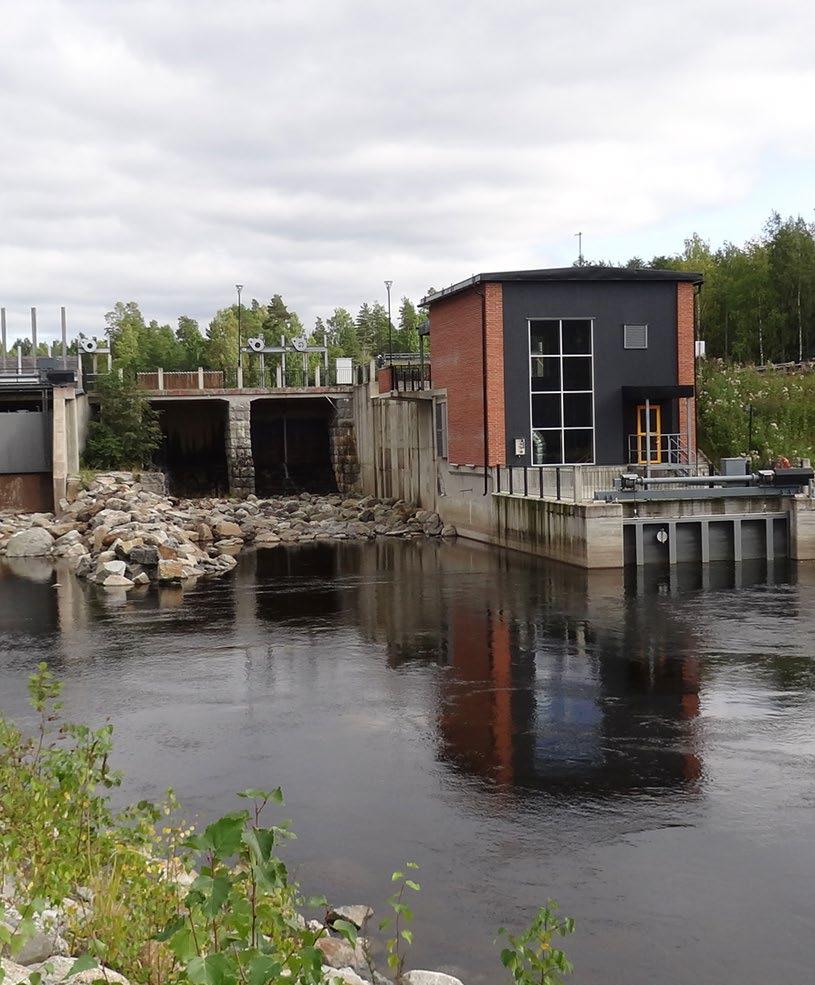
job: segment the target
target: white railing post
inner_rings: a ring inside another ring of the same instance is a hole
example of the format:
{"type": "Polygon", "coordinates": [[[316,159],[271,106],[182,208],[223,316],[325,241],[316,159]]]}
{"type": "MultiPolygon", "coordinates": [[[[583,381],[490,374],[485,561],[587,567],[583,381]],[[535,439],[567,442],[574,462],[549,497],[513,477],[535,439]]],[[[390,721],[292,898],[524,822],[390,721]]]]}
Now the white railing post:
{"type": "Polygon", "coordinates": [[[321,384],[320,365],[319,363],[315,366],[314,385],[319,388],[321,384]]]}
{"type": "Polygon", "coordinates": [[[204,370],[202,366],[199,366],[197,370],[198,376],[198,389],[203,391],[204,387],[204,370]]]}
{"type": "Polygon", "coordinates": [[[239,364],[237,371],[237,388],[242,389],[244,384],[243,379],[243,368],[239,364]]]}
{"type": "Polygon", "coordinates": [[[573,498],[575,503],[582,502],[583,496],[583,478],[581,466],[573,466],[573,498]]]}
{"type": "Polygon", "coordinates": [[[164,372],[162,367],[157,368],[157,387],[160,391],[164,390],[164,372]]]}

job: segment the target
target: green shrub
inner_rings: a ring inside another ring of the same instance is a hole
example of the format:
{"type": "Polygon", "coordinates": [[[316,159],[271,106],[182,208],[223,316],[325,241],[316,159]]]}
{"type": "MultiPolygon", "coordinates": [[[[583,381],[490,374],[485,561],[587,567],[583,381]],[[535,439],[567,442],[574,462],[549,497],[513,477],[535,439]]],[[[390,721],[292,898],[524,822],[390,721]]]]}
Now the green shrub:
{"type": "Polygon", "coordinates": [[[714,460],[731,456],[746,456],[759,465],[769,463],[781,456],[791,459],[815,458],[815,373],[803,371],[787,372],[769,370],[759,371],[754,366],[740,366],[716,360],[700,361],[698,376],[698,412],[700,445],[707,455],[714,460]],[[750,406],[752,406],[752,443],[750,439],[750,406]]]}
{"type": "Polygon", "coordinates": [[[158,421],[158,413],[151,408],[147,399],[134,383],[120,378],[117,374],[110,374],[97,378],[95,389],[99,399],[99,418],[90,423],[83,461],[84,466],[94,469],[107,469],[125,467],[144,467],[149,463],[153,454],[160,445],[162,436],[158,421]]]}

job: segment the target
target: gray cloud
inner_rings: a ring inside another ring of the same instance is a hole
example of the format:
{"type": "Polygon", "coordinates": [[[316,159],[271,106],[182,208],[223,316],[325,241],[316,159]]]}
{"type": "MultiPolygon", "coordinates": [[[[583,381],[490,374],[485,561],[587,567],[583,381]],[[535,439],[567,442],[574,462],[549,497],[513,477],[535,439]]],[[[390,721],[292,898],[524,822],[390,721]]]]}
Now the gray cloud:
{"type": "Polygon", "coordinates": [[[205,322],[215,309],[231,302],[235,280],[260,299],[278,290],[309,321],[339,304],[354,307],[383,293],[382,279],[392,277],[398,294],[417,295],[480,269],[569,263],[578,227],[601,241],[657,235],[685,217],[692,228],[722,206],[738,208],[769,175],[811,165],[815,150],[810,108],[815,97],[815,71],[810,51],[815,12],[809,0],[712,0],[672,5],[637,2],[424,2],[395,6],[371,2],[113,2],[28,2],[2,3],[0,106],[4,150],[0,160],[0,302],[8,306],[11,332],[23,331],[28,305],[39,305],[43,330],[56,331],[59,304],[68,304],[72,326],[94,331],[116,299],[139,300],[147,316],[169,321],[184,312],[205,322]]]}

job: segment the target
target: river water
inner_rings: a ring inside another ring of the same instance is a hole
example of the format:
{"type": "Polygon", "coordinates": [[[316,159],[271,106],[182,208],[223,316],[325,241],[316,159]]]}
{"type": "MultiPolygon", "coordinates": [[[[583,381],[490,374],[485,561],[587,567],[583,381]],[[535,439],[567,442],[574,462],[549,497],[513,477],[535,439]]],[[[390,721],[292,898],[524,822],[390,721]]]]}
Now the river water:
{"type": "Polygon", "coordinates": [[[157,797],[172,784],[190,814],[203,820],[237,805],[232,793],[245,787],[283,785],[298,838],[285,851],[306,891],[323,891],[335,902],[371,902],[380,907],[391,870],[409,858],[421,863],[422,892],[416,903],[414,966],[444,968],[474,985],[503,981],[494,940],[498,925],[520,928],[549,896],[578,921],[567,947],[577,966],[574,982],[592,985],[745,985],[813,980],[815,856],[815,570],[805,566],[728,566],[645,574],[589,573],[473,544],[381,541],[369,544],[316,544],[245,553],[231,577],[184,592],[172,588],[115,596],[35,561],[0,566],[0,711],[27,720],[25,678],[39,660],[47,660],[65,682],[66,713],[98,724],[109,716],[116,725],[116,765],[125,771],[128,798],[157,797]]]}

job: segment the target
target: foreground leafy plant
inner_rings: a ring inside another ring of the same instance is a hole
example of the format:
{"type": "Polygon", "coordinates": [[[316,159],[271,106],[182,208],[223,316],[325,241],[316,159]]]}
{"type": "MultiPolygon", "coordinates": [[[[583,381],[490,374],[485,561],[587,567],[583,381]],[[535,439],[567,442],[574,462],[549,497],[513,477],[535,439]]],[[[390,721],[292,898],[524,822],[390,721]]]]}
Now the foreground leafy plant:
{"type": "Polygon", "coordinates": [[[182,912],[171,921],[157,939],[164,941],[185,969],[186,976],[193,985],[257,985],[281,981],[302,985],[319,985],[323,980],[321,950],[314,945],[324,931],[311,931],[303,926],[296,907],[303,902],[275,848],[281,840],[293,837],[286,824],[262,826],[261,817],[270,803],[283,804],[281,789],[267,790],[249,789],[238,795],[252,802],[251,809],[227,814],[187,841],[185,846],[201,854],[202,867],[182,905],[182,912]]]}
{"type": "Polygon", "coordinates": [[[557,915],[558,905],[550,899],[545,906],[540,908],[529,927],[518,935],[512,935],[501,927],[498,934],[506,937],[508,944],[501,952],[501,962],[510,972],[516,985],[560,985],[564,975],[572,974],[573,966],[563,951],[555,946],[557,937],[566,937],[574,932],[574,919],[557,915]]]}
{"type": "MultiPolygon", "coordinates": [[[[405,947],[413,944],[413,933],[409,926],[413,920],[413,912],[410,906],[403,901],[407,890],[419,892],[421,888],[419,884],[407,876],[405,872],[398,870],[392,873],[391,881],[398,884],[398,890],[386,900],[394,916],[384,918],[379,925],[380,930],[393,929],[393,935],[386,940],[387,965],[394,974],[397,985],[402,981],[406,956],[405,947]]],[[[407,862],[404,868],[414,870],[419,869],[416,862],[407,862]]]]}

